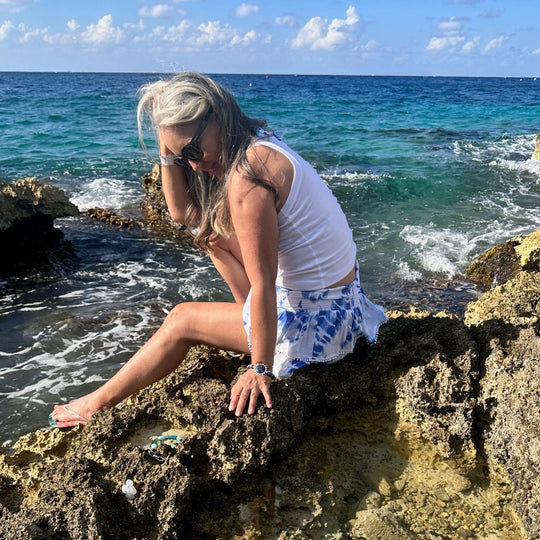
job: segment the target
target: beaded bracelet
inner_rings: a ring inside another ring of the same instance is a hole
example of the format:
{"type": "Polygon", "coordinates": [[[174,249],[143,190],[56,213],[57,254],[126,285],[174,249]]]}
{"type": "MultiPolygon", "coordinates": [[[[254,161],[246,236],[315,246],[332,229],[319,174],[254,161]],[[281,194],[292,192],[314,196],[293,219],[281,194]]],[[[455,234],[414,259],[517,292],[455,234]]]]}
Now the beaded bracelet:
{"type": "Polygon", "coordinates": [[[182,439],[182,437],[178,435],[162,435],[155,438],[151,443],[149,448],[154,449],[161,445],[164,441],[169,440],[171,440],[175,442],[169,446],[171,446],[171,448],[175,448],[177,445],[182,439]]]}

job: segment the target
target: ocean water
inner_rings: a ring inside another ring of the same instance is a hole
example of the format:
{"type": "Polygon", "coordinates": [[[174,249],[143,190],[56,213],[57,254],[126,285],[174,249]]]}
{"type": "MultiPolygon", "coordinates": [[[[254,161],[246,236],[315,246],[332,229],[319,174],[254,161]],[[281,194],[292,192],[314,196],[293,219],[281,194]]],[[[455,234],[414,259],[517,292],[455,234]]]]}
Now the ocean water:
{"type": "MultiPolygon", "coordinates": [[[[344,208],[356,239],[364,289],[372,299],[390,309],[412,303],[434,311],[445,307],[459,313],[479,292],[462,278],[464,270],[482,251],[508,238],[540,228],[540,161],[531,158],[540,124],[540,79],[470,78],[218,75],[214,77],[231,89],[249,115],[266,118],[273,129],[317,168],[344,208]]],[[[180,246],[144,231],[130,232],[71,217],[55,222],[74,246],[76,257],[70,264],[31,278],[10,278],[0,283],[0,441],[10,441],[30,430],[44,427],[53,404],[67,401],[92,390],[113,374],[159,325],[172,306],[184,300],[228,299],[231,295],[206,257],[191,246],[180,246]]],[[[140,178],[156,161],[151,139],[148,153],[139,148],[135,114],[138,87],[163,75],[148,74],[0,73],[0,178],[11,182],[29,175],[63,188],[80,210],[96,205],[135,217],[143,194],[140,178]]]]}

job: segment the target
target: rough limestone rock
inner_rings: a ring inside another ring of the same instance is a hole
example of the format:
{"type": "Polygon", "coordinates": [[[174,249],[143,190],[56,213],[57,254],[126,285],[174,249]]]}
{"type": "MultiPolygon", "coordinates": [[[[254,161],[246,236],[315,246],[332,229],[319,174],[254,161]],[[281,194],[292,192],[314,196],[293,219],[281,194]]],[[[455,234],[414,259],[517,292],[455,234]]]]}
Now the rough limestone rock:
{"type": "Polygon", "coordinates": [[[520,236],[515,238],[516,243],[515,250],[520,257],[520,262],[522,269],[530,271],[540,270],[540,230],[537,230],[526,236],[520,236]]]}
{"type": "Polygon", "coordinates": [[[499,291],[498,302],[512,308],[512,316],[492,306],[482,315],[479,303],[474,325],[443,313],[436,315],[412,309],[410,313],[392,312],[374,347],[359,343],[352,354],[335,365],[306,367],[287,379],[272,383],[273,409],[259,405],[254,415],[237,418],[227,409],[231,385],[247,363],[247,358],[230,359],[225,353],[200,346],[192,350],[181,367],[164,380],[122,402],[122,406],[95,415],[86,427],[63,431],[56,429],[33,432],[0,452],[0,537],[8,539],[78,538],[262,538],[267,539],[346,538],[478,538],[531,539],[540,537],[540,387],[540,329],[535,310],[522,297],[523,283],[537,284],[539,272],[522,269],[515,277],[489,292],[499,291]],[[183,437],[176,449],[164,444],[152,450],[149,443],[163,433],[183,437]],[[120,488],[131,478],[138,493],[128,500],[120,488]]]}
{"type": "Polygon", "coordinates": [[[482,255],[465,271],[468,278],[477,283],[485,290],[498,285],[504,283],[516,275],[521,269],[520,258],[515,249],[516,241],[510,240],[502,244],[494,247],[482,255]]]}
{"type": "Polygon", "coordinates": [[[535,145],[535,149],[533,153],[532,157],[540,160],[540,133],[538,133],[536,138],[535,145]]]}
{"type": "Polygon", "coordinates": [[[168,238],[173,238],[180,242],[187,242],[192,240],[192,236],[184,226],[173,222],[169,214],[162,188],[160,167],[157,163],[149,174],[147,173],[142,176],[142,184],[145,191],[145,195],[140,206],[144,219],[145,224],[168,238]]]}
{"type": "Polygon", "coordinates": [[[0,180],[0,254],[0,277],[23,273],[47,266],[52,259],[65,257],[71,253],[71,246],[63,240],[63,233],[53,226],[54,218],[79,215],[77,207],[70,202],[64,191],[57,187],[43,184],[34,178],[26,178],[13,183],[8,183],[0,180]]]}
{"type": "Polygon", "coordinates": [[[139,228],[143,225],[140,221],[120,215],[110,210],[97,207],[92,207],[82,212],[82,215],[89,218],[115,227],[131,229],[139,228]]]}
{"type": "Polygon", "coordinates": [[[404,528],[395,514],[387,510],[365,510],[358,513],[351,529],[351,534],[353,538],[363,538],[383,540],[414,540],[414,536],[404,528]]]}
{"type": "Polygon", "coordinates": [[[540,243],[540,230],[516,240],[515,249],[520,258],[521,271],[509,280],[489,291],[474,302],[469,304],[465,316],[465,322],[471,326],[471,333],[484,348],[482,353],[484,376],[479,380],[478,409],[479,425],[484,426],[485,450],[490,470],[503,469],[510,478],[516,508],[529,538],[540,538],[540,431],[539,427],[540,395],[540,274],[538,262],[540,243]]]}
{"type": "Polygon", "coordinates": [[[469,303],[465,315],[465,323],[478,325],[487,320],[498,320],[517,325],[533,325],[537,323],[540,317],[540,229],[528,235],[518,236],[490,250],[480,257],[469,269],[478,274],[504,276],[500,284],[496,286],[480,297],[477,301],[469,303]],[[507,252],[512,249],[512,256],[505,258],[499,257],[496,250],[507,252]]]}
{"type": "Polygon", "coordinates": [[[492,248],[478,258],[466,271],[467,277],[476,282],[486,290],[504,283],[515,276],[522,270],[540,270],[540,229],[526,236],[520,235],[492,248]]]}
{"type": "Polygon", "coordinates": [[[479,417],[484,426],[485,448],[490,470],[503,468],[509,476],[516,508],[530,539],[540,538],[540,425],[539,421],[540,401],[540,325],[521,327],[496,319],[484,324],[478,331],[482,334],[481,341],[486,343],[485,376],[480,380],[478,401],[479,417]]]}
{"type": "Polygon", "coordinates": [[[0,231],[4,231],[19,222],[38,214],[49,216],[53,218],[73,216],[79,215],[77,207],[70,202],[65,192],[58,187],[44,184],[33,178],[25,178],[10,184],[0,179],[0,231]]]}
{"type": "MultiPolygon", "coordinates": [[[[468,374],[465,366],[475,362],[476,348],[459,319],[415,314],[394,316],[382,330],[377,347],[360,346],[350,357],[333,366],[307,368],[273,386],[273,410],[260,406],[254,416],[237,418],[227,410],[230,385],[246,359],[233,360],[216,351],[202,348],[194,350],[182,367],[164,381],[126,401],[122,407],[96,415],[87,427],[70,431],[50,430],[26,435],[0,457],[1,513],[0,535],[7,538],[42,538],[60,536],[71,538],[231,538],[255,527],[264,538],[297,538],[351,535],[379,531],[386,536],[403,529],[403,537],[429,538],[430,531],[451,532],[470,523],[473,514],[480,524],[492,509],[483,501],[478,508],[471,501],[476,472],[484,461],[472,449],[475,437],[473,403],[475,370],[468,374]],[[408,475],[408,460],[402,456],[427,437],[417,456],[429,455],[430,481],[418,486],[418,474],[408,475]],[[164,446],[148,451],[150,440],[164,433],[184,437],[177,450],[164,446]],[[429,365],[430,375],[422,389],[410,370],[429,365]],[[125,498],[120,487],[130,477],[138,492],[133,502],[125,498]],[[448,455],[461,460],[446,485],[442,479],[449,466],[448,455]],[[443,504],[452,520],[433,514],[443,504]],[[455,371],[464,388],[447,376],[449,369],[455,371]],[[275,517],[276,504],[283,508],[281,522],[275,517]],[[412,397],[403,397],[407,387],[413,388],[412,397]],[[445,432],[455,417],[457,426],[445,432]]],[[[511,508],[511,500],[502,493],[490,498],[511,508]]],[[[502,529],[514,532],[518,526],[506,517],[502,529]]],[[[496,525],[481,525],[490,531],[496,525]]]]}
{"type": "Polygon", "coordinates": [[[526,324],[535,324],[540,318],[540,272],[532,272],[522,271],[509,281],[487,292],[476,301],[468,304],[465,316],[465,324],[478,324],[488,320],[500,320],[519,325],[526,324]]]}
{"type": "MultiPolygon", "coordinates": [[[[468,455],[474,458],[475,450],[472,433],[475,403],[475,394],[474,385],[478,375],[478,363],[477,346],[462,323],[455,318],[433,317],[424,314],[422,321],[427,327],[428,321],[433,327],[425,334],[436,338],[422,344],[421,353],[423,360],[405,371],[396,382],[397,407],[400,413],[400,420],[410,422],[418,426],[423,436],[433,443],[440,455],[446,458],[457,455],[468,455]],[[438,344],[437,350],[432,346],[438,344]]],[[[401,324],[405,327],[410,324],[405,316],[400,316],[401,324]]],[[[422,338],[418,336],[420,343],[422,338]]]]}

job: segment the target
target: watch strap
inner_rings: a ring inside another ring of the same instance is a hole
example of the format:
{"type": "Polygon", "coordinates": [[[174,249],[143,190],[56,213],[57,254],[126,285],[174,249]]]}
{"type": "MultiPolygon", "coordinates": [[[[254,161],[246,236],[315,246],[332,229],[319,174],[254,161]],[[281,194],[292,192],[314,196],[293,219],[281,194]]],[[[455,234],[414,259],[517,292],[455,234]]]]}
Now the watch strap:
{"type": "Polygon", "coordinates": [[[268,369],[266,365],[265,365],[261,363],[259,364],[249,364],[246,369],[253,369],[257,375],[265,375],[270,376],[273,380],[275,377],[271,370],[268,369]]]}

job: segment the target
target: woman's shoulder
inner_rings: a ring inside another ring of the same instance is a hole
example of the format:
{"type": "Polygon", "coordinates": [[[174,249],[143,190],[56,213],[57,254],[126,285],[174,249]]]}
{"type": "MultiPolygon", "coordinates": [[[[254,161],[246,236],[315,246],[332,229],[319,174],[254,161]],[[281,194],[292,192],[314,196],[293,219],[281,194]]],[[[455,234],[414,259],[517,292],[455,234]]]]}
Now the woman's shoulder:
{"type": "Polygon", "coordinates": [[[279,191],[285,186],[289,187],[293,180],[295,171],[293,163],[289,157],[273,145],[264,144],[265,140],[258,144],[252,144],[246,152],[246,156],[249,164],[257,178],[266,181],[279,191]]]}

